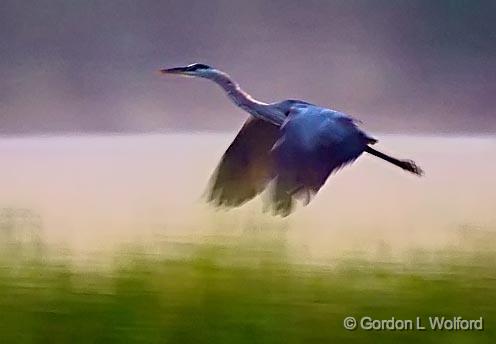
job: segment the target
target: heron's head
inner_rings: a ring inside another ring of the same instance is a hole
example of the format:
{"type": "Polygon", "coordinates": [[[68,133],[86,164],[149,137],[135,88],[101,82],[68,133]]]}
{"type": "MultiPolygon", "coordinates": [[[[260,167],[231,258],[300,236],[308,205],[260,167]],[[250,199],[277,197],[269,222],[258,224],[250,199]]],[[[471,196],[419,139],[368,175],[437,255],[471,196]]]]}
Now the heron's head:
{"type": "Polygon", "coordinates": [[[195,77],[201,77],[208,78],[215,74],[218,71],[207,65],[199,63],[195,63],[184,67],[179,67],[164,69],[159,70],[161,73],[167,75],[177,75],[195,77]]]}

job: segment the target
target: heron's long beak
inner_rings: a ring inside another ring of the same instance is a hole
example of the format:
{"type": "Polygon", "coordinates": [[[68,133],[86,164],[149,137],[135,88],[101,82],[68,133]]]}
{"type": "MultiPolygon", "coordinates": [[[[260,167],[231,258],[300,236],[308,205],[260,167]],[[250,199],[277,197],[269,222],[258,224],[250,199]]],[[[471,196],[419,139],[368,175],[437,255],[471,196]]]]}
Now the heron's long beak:
{"type": "Polygon", "coordinates": [[[175,67],[177,68],[161,69],[160,72],[161,74],[168,75],[173,75],[171,74],[178,75],[185,75],[186,69],[185,67],[175,67]]]}

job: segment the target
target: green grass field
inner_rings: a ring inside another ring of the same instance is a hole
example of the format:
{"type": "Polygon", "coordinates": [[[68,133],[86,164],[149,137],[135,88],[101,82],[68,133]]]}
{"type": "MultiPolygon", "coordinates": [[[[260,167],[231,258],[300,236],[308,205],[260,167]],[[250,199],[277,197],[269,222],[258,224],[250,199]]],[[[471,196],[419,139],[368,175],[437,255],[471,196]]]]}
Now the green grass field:
{"type": "Polygon", "coordinates": [[[149,246],[125,247],[114,253],[87,256],[84,262],[75,260],[71,253],[43,246],[4,244],[0,262],[0,334],[2,343],[314,343],[377,341],[384,342],[470,343],[494,342],[496,334],[496,254],[491,249],[474,251],[454,249],[406,252],[402,259],[369,259],[356,252],[331,261],[303,264],[293,257],[285,240],[252,235],[238,238],[207,237],[195,242],[160,240],[149,246]],[[484,318],[484,331],[367,331],[360,329],[349,331],[342,328],[345,316],[369,316],[375,319],[411,319],[436,315],[460,316],[466,319],[484,318]]]}
{"type": "Polygon", "coordinates": [[[494,138],[381,136],[386,152],[416,159],[426,171],[426,178],[414,178],[366,156],[352,166],[333,176],[308,207],[302,207],[285,219],[262,214],[263,202],[257,199],[234,211],[215,211],[200,199],[210,173],[232,138],[231,134],[179,134],[175,135],[30,138],[0,139],[0,202],[0,343],[227,343],[336,343],[345,342],[416,343],[496,343],[496,190],[492,187],[496,171],[494,138]],[[484,319],[484,331],[347,331],[342,322],[348,316],[378,319],[422,319],[425,326],[429,316],[461,317],[465,319],[484,319]]]}

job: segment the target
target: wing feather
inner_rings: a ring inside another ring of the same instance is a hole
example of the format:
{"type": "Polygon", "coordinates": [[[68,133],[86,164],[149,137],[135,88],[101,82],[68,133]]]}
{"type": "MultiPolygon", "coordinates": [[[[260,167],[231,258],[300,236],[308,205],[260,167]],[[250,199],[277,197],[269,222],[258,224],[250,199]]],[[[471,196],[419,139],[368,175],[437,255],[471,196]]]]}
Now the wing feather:
{"type": "Polygon", "coordinates": [[[224,154],[211,179],[208,194],[208,200],[216,205],[220,206],[237,207],[248,201],[264,190],[267,184],[274,176],[274,171],[272,159],[270,151],[280,134],[278,127],[272,124],[256,118],[250,117],[245,123],[233,141],[224,154]]]}
{"type": "Polygon", "coordinates": [[[317,193],[330,175],[348,164],[352,163],[361,154],[372,139],[363,133],[355,124],[352,119],[341,113],[314,106],[301,106],[293,110],[282,128],[281,137],[275,145],[273,150],[275,165],[275,169],[277,173],[272,200],[274,212],[285,217],[293,210],[295,198],[303,198],[307,204],[313,195],[317,193]]]}

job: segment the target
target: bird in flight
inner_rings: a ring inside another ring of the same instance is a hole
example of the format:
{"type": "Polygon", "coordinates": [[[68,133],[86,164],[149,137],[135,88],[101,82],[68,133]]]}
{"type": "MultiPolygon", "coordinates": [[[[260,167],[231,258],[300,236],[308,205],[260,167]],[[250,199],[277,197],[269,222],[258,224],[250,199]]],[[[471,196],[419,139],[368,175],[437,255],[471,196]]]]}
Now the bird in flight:
{"type": "Polygon", "coordinates": [[[236,105],[251,115],[224,154],[211,179],[208,194],[208,200],[217,206],[238,207],[253,198],[271,185],[271,207],[274,214],[288,216],[294,208],[295,200],[302,200],[306,206],[331,174],[355,160],[364,152],[375,156],[416,175],[422,175],[423,171],[413,161],[396,159],[370,147],[378,141],[360,129],[353,118],[341,112],[318,106],[304,101],[291,99],[273,103],[266,103],[255,100],[224,72],[204,64],[196,63],[183,67],[160,69],[161,74],[187,76],[208,79],[219,85],[236,105]]]}

